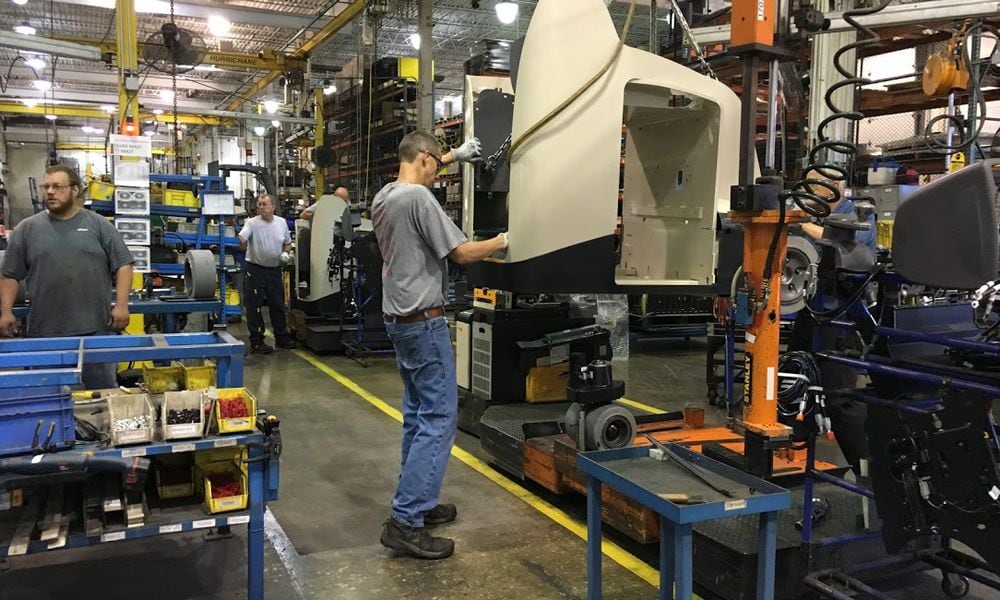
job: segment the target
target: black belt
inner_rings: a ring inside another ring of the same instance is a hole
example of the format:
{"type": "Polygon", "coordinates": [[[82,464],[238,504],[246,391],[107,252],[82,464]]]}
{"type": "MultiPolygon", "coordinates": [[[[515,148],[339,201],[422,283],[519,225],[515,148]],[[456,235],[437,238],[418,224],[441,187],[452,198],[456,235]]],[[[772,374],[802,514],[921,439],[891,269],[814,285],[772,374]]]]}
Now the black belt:
{"type": "Polygon", "coordinates": [[[435,318],[444,316],[444,310],[442,306],[433,308],[402,316],[384,315],[384,319],[386,323],[401,323],[405,324],[421,322],[435,318]]]}

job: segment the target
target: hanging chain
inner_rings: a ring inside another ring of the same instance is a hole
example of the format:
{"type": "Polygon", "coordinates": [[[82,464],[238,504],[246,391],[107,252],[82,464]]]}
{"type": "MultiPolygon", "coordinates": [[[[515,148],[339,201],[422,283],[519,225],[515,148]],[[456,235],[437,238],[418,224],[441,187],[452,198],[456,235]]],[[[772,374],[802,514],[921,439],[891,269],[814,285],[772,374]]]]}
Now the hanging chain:
{"type": "MultiPolygon", "coordinates": [[[[172,73],[172,96],[173,118],[173,141],[174,163],[174,173],[179,175],[181,170],[180,165],[181,164],[179,136],[178,110],[177,89],[177,66],[176,61],[172,73]]],[[[175,11],[174,0],[170,0],[170,15],[171,23],[175,23],[175,11]]]]}
{"type": "Polygon", "coordinates": [[[695,52],[697,58],[702,67],[707,71],[708,76],[717,80],[718,78],[711,67],[708,63],[700,46],[695,38],[693,33],[687,21],[676,0],[670,0],[674,16],[679,22],[685,36],[688,40],[695,52]]]}

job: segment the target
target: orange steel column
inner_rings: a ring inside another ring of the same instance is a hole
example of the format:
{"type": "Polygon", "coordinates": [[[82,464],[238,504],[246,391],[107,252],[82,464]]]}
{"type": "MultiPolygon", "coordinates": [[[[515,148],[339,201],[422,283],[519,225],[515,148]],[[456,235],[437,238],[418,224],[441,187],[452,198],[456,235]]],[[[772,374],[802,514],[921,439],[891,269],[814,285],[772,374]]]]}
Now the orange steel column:
{"type": "MultiPolygon", "coordinates": [[[[787,231],[783,229],[776,252],[770,280],[770,293],[766,306],[754,314],[753,322],[746,327],[744,400],[741,423],[745,428],[769,437],[787,435],[791,430],[777,420],[777,366],[779,357],[781,278],[787,245],[787,231]]],[[[779,223],[779,210],[729,213],[734,221],[744,224],[744,246],[743,267],[753,299],[758,303],[763,300],[763,280],[768,251],[779,223]]],[[[786,211],[786,223],[802,222],[807,219],[801,211],[786,211]]]]}
{"type": "Polygon", "coordinates": [[[756,45],[767,46],[773,46],[775,25],[773,19],[776,12],[774,0],[733,0],[732,5],[730,46],[736,47],[756,45]]]}

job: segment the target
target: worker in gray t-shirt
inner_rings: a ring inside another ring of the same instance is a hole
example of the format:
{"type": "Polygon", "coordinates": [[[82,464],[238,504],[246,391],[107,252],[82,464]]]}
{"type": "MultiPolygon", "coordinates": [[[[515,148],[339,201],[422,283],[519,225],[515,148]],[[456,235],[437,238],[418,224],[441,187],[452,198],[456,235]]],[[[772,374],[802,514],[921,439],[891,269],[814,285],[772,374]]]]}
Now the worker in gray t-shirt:
{"type": "Polygon", "coordinates": [[[479,140],[471,140],[442,156],[440,147],[433,135],[418,131],[405,136],[399,146],[400,170],[396,181],[385,186],[374,198],[372,208],[373,223],[383,261],[383,307],[387,331],[392,340],[404,386],[403,413],[402,468],[389,519],[385,522],[380,539],[383,546],[418,557],[433,559],[446,558],[454,552],[452,539],[431,536],[424,526],[451,522],[458,512],[454,504],[437,504],[445,471],[455,437],[457,414],[456,366],[443,305],[447,278],[446,257],[460,264],[474,263],[507,248],[507,233],[485,241],[470,242],[445,213],[429,189],[442,167],[452,162],[472,160],[480,155],[479,140]]]}
{"type": "Polygon", "coordinates": [[[267,303],[277,347],[292,348],[296,346],[288,331],[285,313],[284,287],[282,277],[282,266],[290,262],[291,240],[286,219],[275,217],[274,200],[268,195],[263,195],[257,201],[258,215],[248,220],[238,234],[241,249],[246,251],[246,267],[244,275],[244,291],[251,352],[265,354],[273,353],[273,348],[264,342],[265,327],[261,311],[263,304],[267,303]]]}
{"type": "MultiPolygon", "coordinates": [[[[43,185],[47,210],[24,220],[13,230],[0,272],[0,335],[8,338],[17,334],[18,322],[12,311],[20,281],[25,280],[31,308],[27,320],[27,336],[34,337],[79,336],[123,330],[129,323],[128,299],[132,281],[132,256],[119,232],[104,218],[82,207],[78,202],[82,182],[77,172],[60,164],[47,168],[43,185]],[[115,306],[111,306],[112,275],[114,276],[115,306]]],[[[89,389],[118,387],[115,380],[115,364],[84,364],[83,383],[89,389]]]]}

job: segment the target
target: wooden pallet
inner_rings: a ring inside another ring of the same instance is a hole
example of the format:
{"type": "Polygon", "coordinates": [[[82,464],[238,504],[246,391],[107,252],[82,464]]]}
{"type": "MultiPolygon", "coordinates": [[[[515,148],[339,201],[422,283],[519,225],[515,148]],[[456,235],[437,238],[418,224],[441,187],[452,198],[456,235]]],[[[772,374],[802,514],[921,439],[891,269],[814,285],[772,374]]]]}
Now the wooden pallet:
{"type": "MultiPolygon", "coordinates": [[[[524,445],[524,477],[557,494],[577,493],[586,495],[586,477],[576,466],[577,448],[572,438],[565,434],[530,438],[524,445]]],[[[602,486],[602,520],[638,542],[645,544],[659,541],[659,519],[655,513],[607,486],[602,486]]],[[[656,440],[663,443],[681,443],[699,452],[703,444],[711,442],[720,443],[732,450],[743,453],[743,437],[724,427],[700,428],[684,428],[676,422],[670,422],[670,429],[647,432],[656,440]]],[[[801,475],[804,471],[805,463],[804,453],[789,453],[775,456],[774,468],[779,484],[781,477],[801,475]]],[[[839,468],[835,465],[817,461],[816,469],[833,471],[839,468]]],[[[639,446],[651,445],[641,431],[634,443],[639,446]]]]}

